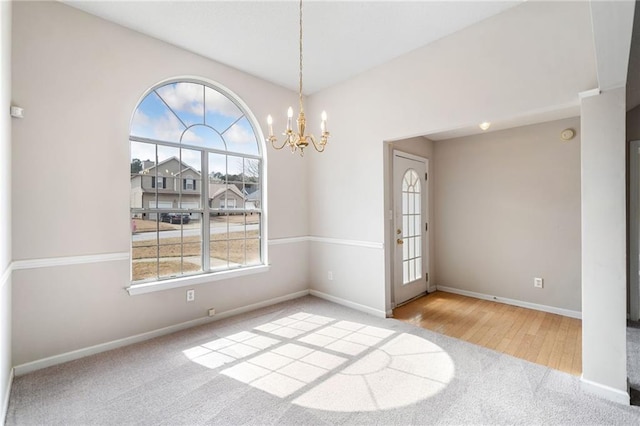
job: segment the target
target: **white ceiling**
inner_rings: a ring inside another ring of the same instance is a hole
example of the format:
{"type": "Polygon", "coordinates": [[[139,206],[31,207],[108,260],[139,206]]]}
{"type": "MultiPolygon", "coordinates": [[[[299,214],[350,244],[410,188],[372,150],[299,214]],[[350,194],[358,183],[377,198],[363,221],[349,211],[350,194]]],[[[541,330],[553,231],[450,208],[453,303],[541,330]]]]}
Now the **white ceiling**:
{"type": "MultiPolygon", "coordinates": [[[[66,4],[191,51],[293,90],[298,91],[298,1],[86,1],[62,0],[66,4]]],[[[309,0],[304,2],[304,93],[310,94],[341,82],[403,54],[432,42],[519,4],[523,0],[497,1],[346,1],[309,0]]]]}

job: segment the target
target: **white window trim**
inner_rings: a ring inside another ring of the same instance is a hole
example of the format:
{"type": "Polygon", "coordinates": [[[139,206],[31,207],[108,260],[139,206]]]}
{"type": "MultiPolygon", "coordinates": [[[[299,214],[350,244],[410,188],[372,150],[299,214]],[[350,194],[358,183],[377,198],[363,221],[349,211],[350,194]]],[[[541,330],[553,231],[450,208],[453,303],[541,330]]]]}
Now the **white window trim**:
{"type": "Polygon", "coordinates": [[[266,272],[270,270],[270,265],[264,264],[231,270],[227,270],[171,279],[134,284],[130,285],[126,289],[130,295],[138,295],[171,289],[203,284],[221,280],[225,280],[260,273],[266,272]]]}

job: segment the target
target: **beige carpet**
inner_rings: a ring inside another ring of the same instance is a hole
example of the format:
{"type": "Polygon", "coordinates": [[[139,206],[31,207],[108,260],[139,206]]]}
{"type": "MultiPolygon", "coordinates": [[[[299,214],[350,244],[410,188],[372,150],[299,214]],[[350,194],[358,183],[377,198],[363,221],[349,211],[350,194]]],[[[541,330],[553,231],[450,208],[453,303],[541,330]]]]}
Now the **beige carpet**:
{"type": "Polygon", "coordinates": [[[58,424],[153,424],[182,425],[205,424],[557,424],[640,424],[640,407],[624,407],[581,392],[578,378],[394,320],[374,317],[309,296],[239,316],[43,370],[15,379],[7,419],[7,425],[58,424]]]}

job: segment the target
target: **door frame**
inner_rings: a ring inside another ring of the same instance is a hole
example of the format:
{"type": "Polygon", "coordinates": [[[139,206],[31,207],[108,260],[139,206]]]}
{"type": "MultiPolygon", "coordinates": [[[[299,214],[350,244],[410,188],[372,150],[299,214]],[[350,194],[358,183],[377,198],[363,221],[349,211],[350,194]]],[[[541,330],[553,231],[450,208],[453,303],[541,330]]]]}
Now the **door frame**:
{"type": "MultiPolygon", "coordinates": [[[[431,165],[431,161],[429,157],[411,154],[404,150],[395,148],[393,141],[385,141],[383,154],[384,160],[384,236],[385,243],[384,246],[385,251],[384,255],[385,259],[385,301],[386,317],[393,317],[393,310],[396,306],[393,285],[395,242],[394,214],[392,181],[393,177],[393,165],[394,151],[398,151],[404,156],[417,159],[425,162],[428,170],[431,165]]],[[[430,215],[432,209],[431,202],[432,198],[430,194],[431,190],[431,177],[433,172],[429,171],[429,177],[425,184],[425,199],[424,203],[425,211],[425,217],[429,222],[429,233],[433,232],[432,222],[430,215]]],[[[431,238],[426,238],[425,247],[431,257],[432,246],[431,238]]],[[[424,273],[428,272],[431,274],[430,268],[433,264],[430,258],[424,266],[424,273]]],[[[427,291],[430,292],[435,290],[431,275],[427,285],[427,291]]]]}
{"type": "MultiPolygon", "coordinates": [[[[420,175],[421,188],[420,192],[421,202],[421,221],[420,225],[422,238],[421,239],[421,247],[422,273],[420,277],[412,283],[422,282],[420,286],[424,285],[424,292],[417,293],[413,298],[420,296],[427,293],[429,289],[429,283],[427,279],[429,272],[429,235],[428,224],[426,229],[422,231],[422,226],[429,223],[429,190],[428,186],[429,160],[421,156],[410,154],[404,151],[397,149],[393,149],[392,156],[391,193],[393,201],[392,212],[393,210],[392,230],[396,230],[400,225],[396,222],[398,217],[398,213],[396,210],[400,195],[397,191],[400,183],[395,181],[397,177],[395,171],[396,157],[419,163],[424,167],[425,174],[424,181],[420,175]]],[[[398,236],[394,232],[391,242],[393,246],[392,260],[391,262],[392,268],[391,282],[392,288],[393,304],[397,306],[413,299],[406,299],[398,302],[396,298],[398,289],[396,286],[398,277],[397,262],[398,260],[397,245],[393,243],[398,236]]]]}

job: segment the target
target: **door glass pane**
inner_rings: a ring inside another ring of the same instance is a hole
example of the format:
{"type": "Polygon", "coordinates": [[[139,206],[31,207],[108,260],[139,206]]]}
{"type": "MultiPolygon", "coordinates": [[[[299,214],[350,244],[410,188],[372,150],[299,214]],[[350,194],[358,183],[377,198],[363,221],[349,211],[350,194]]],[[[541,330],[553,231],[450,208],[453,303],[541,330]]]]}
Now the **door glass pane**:
{"type": "Polygon", "coordinates": [[[412,169],[408,169],[404,175],[402,185],[402,215],[403,231],[402,233],[404,242],[402,251],[403,255],[403,285],[408,284],[420,278],[422,271],[422,262],[421,237],[422,233],[421,204],[421,191],[419,175],[412,169]]]}

